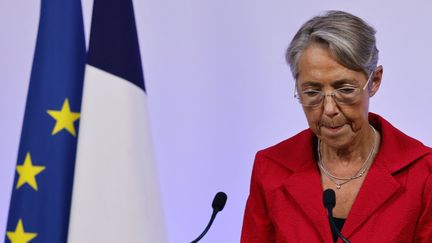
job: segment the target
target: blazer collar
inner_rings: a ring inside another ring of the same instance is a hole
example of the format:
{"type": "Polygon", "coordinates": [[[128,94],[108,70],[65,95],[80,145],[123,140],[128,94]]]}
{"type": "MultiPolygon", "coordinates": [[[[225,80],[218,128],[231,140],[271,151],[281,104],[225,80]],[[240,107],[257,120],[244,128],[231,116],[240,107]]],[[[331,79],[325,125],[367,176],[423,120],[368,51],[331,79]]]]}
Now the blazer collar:
{"type": "Polygon", "coordinates": [[[392,175],[413,163],[420,158],[432,152],[431,149],[425,146],[420,142],[406,135],[394,127],[387,121],[376,114],[370,113],[369,118],[370,123],[380,132],[382,137],[380,149],[377,156],[374,161],[351,209],[346,222],[343,228],[342,232],[346,237],[350,237],[376,210],[400,190],[403,190],[400,184],[392,175]]]}
{"type": "MultiPolygon", "coordinates": [[[[380,150],[373,164],[384,163],[380,165],[386,168],[388,172],[392,174],[404,168],[412,163],[416,160],[428,154],[432,153],[432,149],[423,145],[422,143],[404,134],[379,115],[373,113],[369,113],[369,122],[380,132],[382,137],[381,141],[380,150]]],[[[310,129],[306,129],[291,138],[271,147],[266,150],[266,156],[283,166],[292,172],[297,172],[307,168],[312,168],[307,164],[316,163],[315,157],[316,145],[316,137],[310,129]]]]}
{"type": "MultiPolygon", "coordinates": [[[[380,150],[368,173],[345,223],[342,233],[348,238],[359,227],[383,204],[397,192],[400,190],[401,186],[392,174],[408,166],[412,163],[426,154],[431,153],[431,149],[425,146],[418,141],[405,135],[380,116],[370,113],[369,118],[370,123],[380,132],[382,136],[380,150]]],[[[319,172],[317,167],[314,153],[316,145],[316,138],[310,129],[306,129],[293,137],[267,149],[266,156],[291,171],[293,173],[285,180],[284,187],[287,191],[296,201],[301,209],[305,212],[305,216],[312,222],[316,230],[325,238],[330,239],[331,235],[327,219],[325,210],[322,204],[322,190],[319,172]]]]}

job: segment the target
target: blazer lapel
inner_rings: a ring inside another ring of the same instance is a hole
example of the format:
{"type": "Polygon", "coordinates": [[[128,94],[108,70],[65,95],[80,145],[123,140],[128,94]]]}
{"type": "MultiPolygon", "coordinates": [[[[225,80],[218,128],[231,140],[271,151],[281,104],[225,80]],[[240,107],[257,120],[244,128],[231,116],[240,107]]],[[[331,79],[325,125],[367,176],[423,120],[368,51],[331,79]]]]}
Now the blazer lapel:
{"type": "Polygon", "coordinates": [[[347,237],[350,237],[355,231],[359,227],[383,204],[387,201],[398,191],[401,186],[393,177],[386,167],[384,166],[385,162],[381,160],[378,156],[369,171],[353,205],[342,230],[342,234],[347,237]]]}
{"type": "Polygon", "coordinates": [[[284,186],[287,191],[295,201],[300,209],[304,212],[305,217],[311,224],[323,239],[326,243],[331,237],[331,233],[329,224],[327,219],[327,215],[322,202],[322,190],[320,176],[318,172],[318,169],[314,163],[309,162],[305,167],[290,176],[286,181],[284,186]]]}

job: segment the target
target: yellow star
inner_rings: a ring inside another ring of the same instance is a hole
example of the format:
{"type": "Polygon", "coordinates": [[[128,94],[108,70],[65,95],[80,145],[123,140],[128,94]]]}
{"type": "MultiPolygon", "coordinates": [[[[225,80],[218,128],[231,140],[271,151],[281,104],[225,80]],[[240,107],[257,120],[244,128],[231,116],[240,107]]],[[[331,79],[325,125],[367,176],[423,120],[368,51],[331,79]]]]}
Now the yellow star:
{"type": "Polygon", "coordinates": [[[24,231],[24,229],[23,224],[21,219],[20,218],[16,227],[15,231],[7,231],[7,236],[12,243],[27,243],[33,239],[37,236],[37,233],[28,233],[24,231]]]}
{"type": "Polygon", "coordinates": [[[16,188],[17,189],[19,188],[26,183],[30,185],[31,187],[37,191],[38,189],[37,183],[35,177],[45,169],[45,166],[33,166],[31,159],[30,153],[27,153],[23,165],[17,165],[16,169],[19,175],[19,177],[16,188]]]}
{"type": "Polygon", "coordinates": [[[80,113],[76,112],[71,112],[69,102],[67,98],[66,98],[60,111],[56,110],[48,110],[47,112],[50,116],[56,120],[56,124],[52,132],[52,135],[54,135],[63,129],[65,129],[74,136],[76,136],[75,128],[74,126],[74,122],[80,118],[80,113]]]}

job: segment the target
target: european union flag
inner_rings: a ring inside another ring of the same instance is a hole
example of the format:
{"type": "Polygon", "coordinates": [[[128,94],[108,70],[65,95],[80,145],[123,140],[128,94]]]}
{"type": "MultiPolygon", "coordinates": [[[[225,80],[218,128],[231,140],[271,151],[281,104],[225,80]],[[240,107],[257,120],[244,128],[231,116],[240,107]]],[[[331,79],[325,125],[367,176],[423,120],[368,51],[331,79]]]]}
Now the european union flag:
{"type": "Polygon", "coordinates": [[[56,0],[41,0],[40,20],[23,125],[7,226],[6,242],[66,242],[67,238],[77,139],[78,123],[80,116],[80,111],[84,71],[86,54],[81,5],[81,0],[60,1],[56,0]]]}

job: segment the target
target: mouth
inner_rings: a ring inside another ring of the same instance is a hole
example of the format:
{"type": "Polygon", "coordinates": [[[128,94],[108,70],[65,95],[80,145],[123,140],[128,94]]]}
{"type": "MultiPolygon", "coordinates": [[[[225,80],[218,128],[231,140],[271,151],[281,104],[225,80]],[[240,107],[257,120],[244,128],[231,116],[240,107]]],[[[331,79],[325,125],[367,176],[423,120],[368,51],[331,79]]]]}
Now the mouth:
{"type": "Polygon", "coordinates": [[[336,125],[330,126],[322,125],[321,128],[326,131],[332,133],[336,133],[340,131],[344,126],[345,125],[341,125],[335,126],[336,125]]]}

